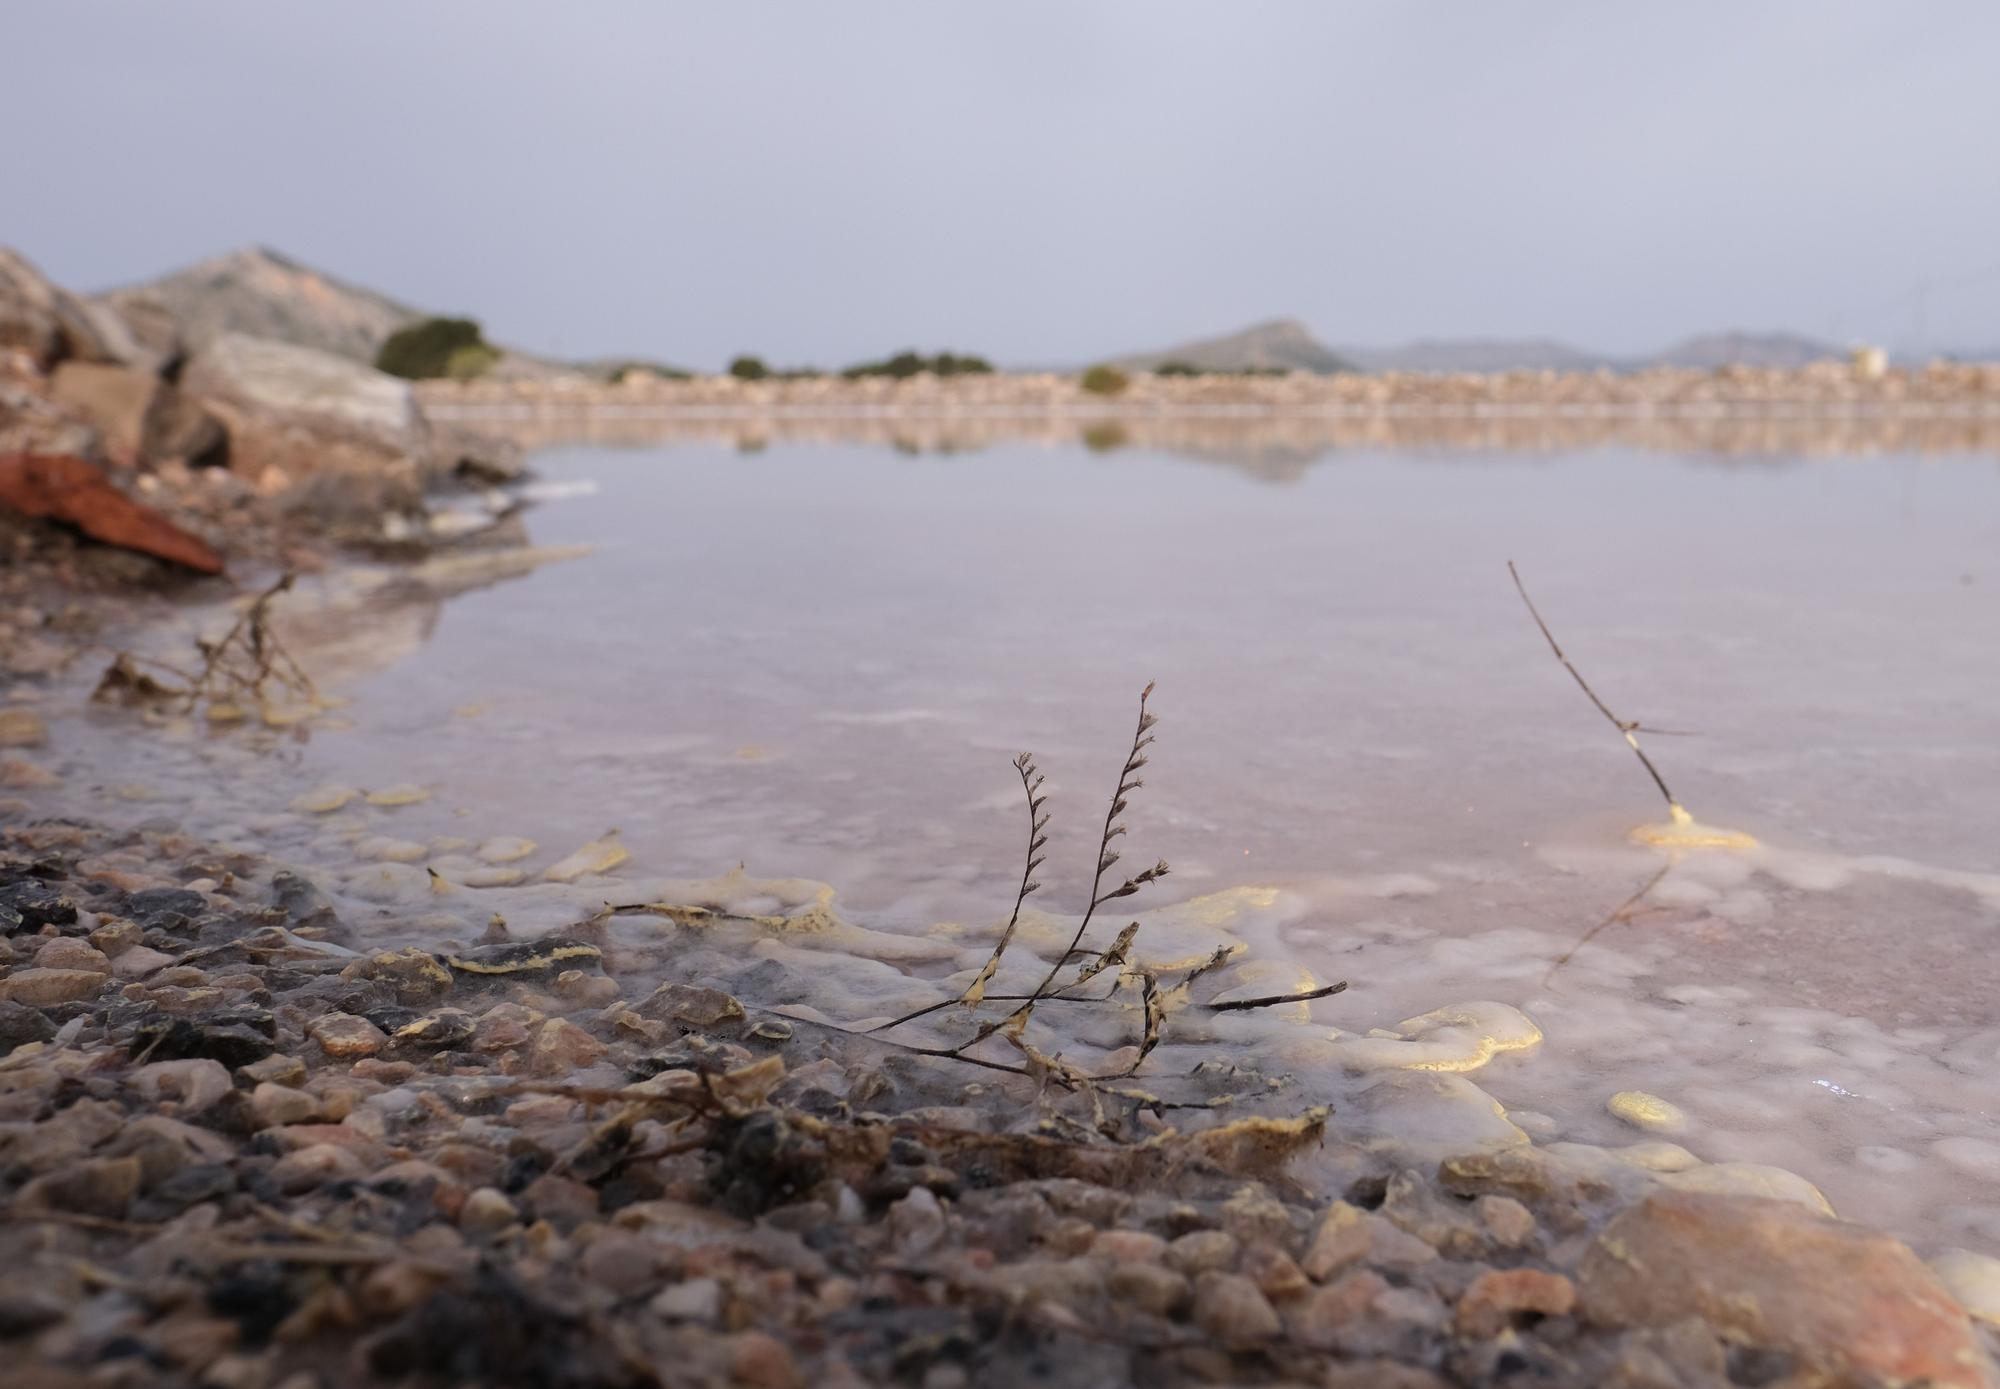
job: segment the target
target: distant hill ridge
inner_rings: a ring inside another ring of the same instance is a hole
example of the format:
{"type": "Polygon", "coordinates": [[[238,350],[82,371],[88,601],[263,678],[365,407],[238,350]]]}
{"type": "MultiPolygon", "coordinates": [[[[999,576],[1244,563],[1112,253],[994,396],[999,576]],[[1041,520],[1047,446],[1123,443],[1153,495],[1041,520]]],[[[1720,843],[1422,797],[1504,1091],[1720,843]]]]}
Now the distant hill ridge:
{"type": "Polygon", "coordinates": [[[1186,342],[1163,350],[1130,353],[1111,359],[1121,369],[1151,371],[1175,362],[1210,371],[1286,369],[1325,373],[1345,370],[1490,373],[1514,370],[1590,371],[1599,369],[1629,371],[1651,366],[1715,367],[1733,364],[1792,367],[1818,361],[1846,359],[1847,349],[1791,333],[1734,331],[1694,336],[1650,356],[1624,357],[1590,351],[1551,339],[1465,339],[1423,340],[1391,348],[1329,347],[1296,318],[1281,318],[1219,336],[1186,342]]]}
{"type": "MultiPolygon", "coordinates": [[[[1548,339],[1431,339],[1385,348],[1327,346],[1298,318],[1282,317],[1159,350],[1127,353],[1111,360],[1126,370],[1151,371],[1174,363],[1206,371],[1301,371],[1320,374],[1347,371],[1459,372],[1632,370],[1654,365],[1706,368],[1734,364],[1786,367],[1846,358],[1846,349],[1796,334],[1733,331],[1694,336],[1650,356],[1623,358],[1548,339]]],[[[371,365],[383,341],[400,328],[429,316],[428,312],[322,271],[269,247],[253,246],[219,255],[146,282],[112,290],[97,297],[138,320],[166,317],[191,346],[199,348],[224,333],[235,332],[302,345],[371,365]]],[[[492,374],[502,377],[537,377],[568,373],[610,375],[615,361],[564,362],[508,351],[492,374]]]]}

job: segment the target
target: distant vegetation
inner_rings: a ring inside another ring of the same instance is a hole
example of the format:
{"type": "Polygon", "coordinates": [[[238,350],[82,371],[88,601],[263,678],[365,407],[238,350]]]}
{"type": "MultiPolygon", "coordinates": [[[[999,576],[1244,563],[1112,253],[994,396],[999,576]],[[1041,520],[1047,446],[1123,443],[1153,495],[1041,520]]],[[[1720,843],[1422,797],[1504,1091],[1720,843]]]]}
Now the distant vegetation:
{"type": "Polygon", "coordinates": [[[1245,377],[1280,377],[1290,374],[1290,369],[1276,366],[1223,369],[1206,368],[1182,361],[1168,361],[1154,368],[1152,374],[1159,377],[1180,378],[1192,378],[1206,376],[1245,377]]]}
{"type": "Polygon", "coordinates": [[[501,359],[500,351],[484,341],[479,323],[467,318],[427,318],[391,333],[376,354],[374,366],[385,373],[412,380],[447,378],[469,381],[481,375],[501,359]]]}
{"type": "Polygon", "coordinates": [[[659,379],[680,381],[690,379],[690,373],[681,369],[653,362],[637,360],[617,363],[608,367],[605,372],[606,379],[613,384],[620,384],[631,378],[655,377],[659,379]]]}
{"type": "Polygon", "coordinates": [[[904,379],[926,372],[941,377],[964,375],[991,374],[994,369],[987,360],[978,356],[943,352],[927,357],[912,350],[902,352],[882,361],[858,364],[842,370],[842,377],[848,379],[879,377],[904,379]]]}
{"type": "Polygon", "coordinates": [[[727,369],[727,374],[737,379],[747,381],[816,379],[826,374],[817,368],[807,366],[778,369],[769,366],[758,356],[745,354],[737,357],[731,361],[727,369]]]}
{"type": "Polygon", "coordinates": [[[1100,364],[1088,368],[1080,377],[1081,388],[1090,393],[1109,396],[1121,393],[1130,386],[1130,377],[1123,371],[1110,365],[1100,364]]]}

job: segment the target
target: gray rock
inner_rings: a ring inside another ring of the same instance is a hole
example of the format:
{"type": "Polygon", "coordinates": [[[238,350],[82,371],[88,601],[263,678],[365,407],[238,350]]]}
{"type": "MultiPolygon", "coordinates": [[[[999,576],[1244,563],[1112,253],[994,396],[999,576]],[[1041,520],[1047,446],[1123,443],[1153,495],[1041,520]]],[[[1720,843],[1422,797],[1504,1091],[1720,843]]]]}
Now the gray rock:
{"type": "Polygon", "coordinates": [[[218,337],[191,360],[182,377],[183,389],[199,397],[212,397],[271,414],[323,422],[413,450],[423,445],[428,433],[409,383],[348,359],[306,347],[229,332],[218,337]]]}

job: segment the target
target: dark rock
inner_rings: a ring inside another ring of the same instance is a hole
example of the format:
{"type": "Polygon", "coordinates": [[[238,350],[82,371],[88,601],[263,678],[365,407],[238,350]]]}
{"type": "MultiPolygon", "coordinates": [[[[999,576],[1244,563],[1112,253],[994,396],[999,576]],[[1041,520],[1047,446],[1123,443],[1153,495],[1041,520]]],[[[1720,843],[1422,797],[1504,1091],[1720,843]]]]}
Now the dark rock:
{"type": "Polygon", "coordinates": [[[192,1206],[219,1199],[237,1190],[237,1182],[231,1167],[222,1163],[205,1163],[182,1168],[158,1184],[135,1203],[132,1209],[133,1219],[158,1223],[174,1218],[192,1206]]]}
{"type": "Polygon", "coordinates": [[[54,1035],[57,1027],[41,1010],[10,1001],[0,1000],[0,1055],[5,1055],[25,1043],[46,1041],[54,1035]]]}
{"type": "Polygon", "coordinates": [[[62,890],[35,881],[20,881],[0,887],[0,909],[7,910],[7,917],[0,917],[0,930],[37,929],[46,925],[66,925],[75,922],[78,908],[76,901],[62,890]],[[8,918],[13,918],[15,925],[7,926],[8,918]]]}
{"type": "Polygon", "coordinates": [[[124,913],[144,926],[152,927],[160,924],[155,918],[171,914],[187,920],[199,917],[208,910],[207,899],[200,893],[189,889],[169,888],[144,889],[127,895],[124,913]]]}
{"type": "Polygon", "coordinates": [[[275,1051],[276,1023],[273,1014],[264,1009],[246,1006],[220,1010],[198,1017],[164,1017],[140,1025],[129,1048],[135,1056],[145,1054],[148,1060],[211,1059],[231,1068],[250,1065],[275,1051]]]}

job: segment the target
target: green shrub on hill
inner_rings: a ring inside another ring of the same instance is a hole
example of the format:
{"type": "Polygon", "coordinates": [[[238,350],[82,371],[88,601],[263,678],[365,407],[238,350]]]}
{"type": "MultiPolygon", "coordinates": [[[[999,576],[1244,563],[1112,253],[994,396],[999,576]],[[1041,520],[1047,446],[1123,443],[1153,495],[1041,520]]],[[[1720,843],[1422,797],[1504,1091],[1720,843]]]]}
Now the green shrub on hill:
{"type": "Polygon", "coordinates": [[[500,351],[484,341],[478,322],[463,318],[428,318],[395,331],[379,348],[374,364],[377,370],[411,380],[444,378],[467,380],[482,374],[501,358],[500,351]]]}
{"type": "Polygon", "coordinates": [[[1090,393],[1109,396],[1121,393],[1130,386],[1130,377],[1124,372],[1106,363],[1090,367],[1082,375],[1079,383],[1082,389],[1090,393]]]}
{"type": "Polygon", "coordinates": [[[746,354],[737,356],[728,365],[727,374],[740,380],[751,381],[758,381],[766,379],[772,374],[769,368],[760,357],[746,354]]]}
{"type": "Polygon", "coordinates": [[[847,379],[878,377],[905,379],[925,372],[942,377],[965,375],[990,374],[994,369],[988,360],[975,355],[943,352],[927,357],[910,349],[881,361],[862,363],[847,368],[840,374],[847,379]]]}

